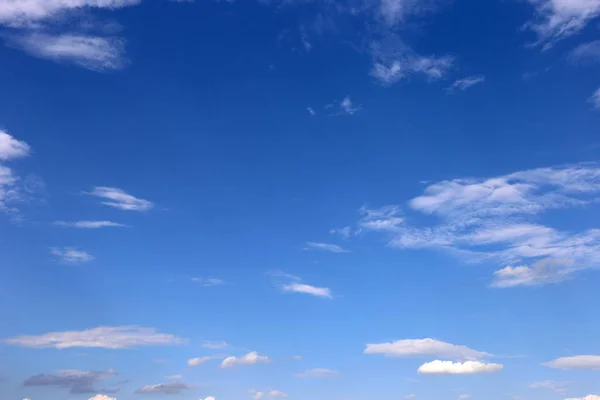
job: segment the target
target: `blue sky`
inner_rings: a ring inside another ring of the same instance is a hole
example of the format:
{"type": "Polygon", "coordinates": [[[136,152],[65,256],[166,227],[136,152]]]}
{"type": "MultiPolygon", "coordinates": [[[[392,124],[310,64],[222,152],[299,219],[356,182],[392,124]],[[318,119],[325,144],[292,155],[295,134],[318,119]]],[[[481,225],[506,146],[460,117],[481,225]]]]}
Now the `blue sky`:
{"type": "Polygon", "coordinates": [[[239,0],[235,1],[99,0],[0,0],[0,272],[0,395],[1,399],[68,400],[198,399],[207,400],[503,399],[526,400],[600,400],[600,321],[597,317],[600,256],[600,141],[598,134],[600,99],[600,0],[239,0]]]}

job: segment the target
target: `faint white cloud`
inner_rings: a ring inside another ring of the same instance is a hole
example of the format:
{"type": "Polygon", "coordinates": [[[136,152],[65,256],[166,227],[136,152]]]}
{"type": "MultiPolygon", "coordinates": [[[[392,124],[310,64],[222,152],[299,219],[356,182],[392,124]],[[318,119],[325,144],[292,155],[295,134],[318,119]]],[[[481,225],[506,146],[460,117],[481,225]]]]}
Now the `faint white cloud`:
{"type": "Polygon", "coordinates": [[[348,227],[338,228],[334,228],[329,231],[330,234],[335,234],[340,236],[345,239],[349,239],[352,236],[356,235],[360,233],[360,230],[355,230],[351,227],[347,226],[348,227]]]}
{"type": "Polygon", "coordinates": [[[31,149],[28,144],[15,138],[3,130],[0,130],[0,161],[6,161],[19,158],[26,157],[31,153],[31,149]]]}
{"type": "Polygon", "coordinates": [[[470,398],[472,396],[469,394],[462,394],[458,396],[458,399],[461,400],[465,400],[470,398]]]}
{"type": "Polygon", "coordinates": [[[581,65],[590,65],[600,63],[600,40],[596,40],[588,43],[584,43],[579,45],[569,53],[568,59],[572,64],[581,65]]]}
{"type": "Polygon", "coordinates": [[[266,363],[270,362],[269,357],[260,355],[255,351],[246,354],[246,355],[239,357],[231,356],[224,359],[220,364],[221,368],[228,368],[233,367],[237,365],[248,365],[260,363],[266,363]]]}
{"type": "Polygon", "coordinates": [[[171,376],[166,376],[167,379],[174,380],[180,380],[184,377],[181,375],[169,375],[171,376]]]}
{"type": "Polygon", "coordinates": [[[209,277],[211,278],[209,278],[195,277],[190,280],[206,287],[217,286],[218,286],[226,284],[227,283],[223,280],[216,278],[209,277]]]}
{"type": "Polygon", "coordinates": [[[254,389],[250,389],[249,393],[253,394],[252,399],[255,400],[259,400],[265,398],[270,398],[287,397],[289,396],[285,393],[278,390],[271,389],[267,390],[259,391],[254,389]]]}
{"type": "MultiPolygon", "coordinates": [[[[98,394],[88,399],[91,400],[117,400],[116,398],[107,396],[107,395],[102,394],[98,394]]],[[[25,400],[27,400],[26,398],[25,400]]]]}
{"type": "Polygon", "coordinates": [[[66,221],[56,221],[54,224],[58,226],[71,228],[88,229],[97,229],[107,227],[125,227],[126,225],[119,223],[111,221],[70,221],[72,222],[66,221]]]}
{"type": "MultiPolygon", "coordinates": [[[[207,396],[209,397],[204,398],[204,400],[215,400],[215,397],[211,396],[207,396]]],[[[177,0],[180,1],[194,1],[192,0],[177,0]]]]}
{"type": "Polygon", "coordinates": [[[600,109],[600,88],[598,88],[590,98],[589,101],[591,102],[595,109],[600,109]]]}
{"type": "Polygon", "coordinates": [[[312,107],[308,106],[306,109],[308,113],[312,116],[315,116],[316,114],[316,113],[312,107]]]}
{"type": "Polygon", "coordinates": [[[600,356],[596,355],[577,355],[579,356],[565,357],[559,358],[543,364],[541,365],[547,366],[553,368],[568,370],[600,370],[600,356]]]}
{"type": "Polygon", "coordinates": [[[139,388],[135,390],[135,394],[180,394],[186,390],[192,389],[195,387],[192,385],[186,384],[182,382],[170,382],[168,383],[163,383],[148,385],[139,388]]]}
{"type": "Polygon", "coordinates": [[[472,76],[456,80],[451,86],[446,89],[450,93],[454,93],[457,91],[464,91],[476,85],[481,84],[485,82],[485,77],[482,75],[475,75],[477,76],[472,76]]]}
{"type": "Polygon", "coordinates": [[[600,400],[600,395],[588,395],[582,398],[568,398],[564,400],[600,400]]]}
{"type": "Polygon", "coordinates": [[[404,218],[400,207],[392,205],[388,205],[377,209],[372,209],[365,206],[361,207],[359,211],[361,215],[361,219],[358,224],[360,233],[362,230],[377,231],[394,231],[403,225],[405,219],[404,218]]]}
{"type": "Polygon", "coordinates": [[[381,0],[373,3],[378,5],[377,13],[384,23],[391,26],[405,22],[408,17],[431,12],[437,9],[440,2],[440,0],[381,0]]]}
{"type": "Polygon", "coordinates": [[[322,250],[335,253],[344,253],[349,251],[347,250],[346,250],[339,246],[334,244],[320,243],[312,242],[308,242],[305,244],[309,247],[306,249],[315,249],[322,250]]]}
{"type": "Polygon", "coordinates": [[[122,189],[110,187],[95,187],[89,192],[83,192],[83,194],[97,197],[103,200],[101,204],[123,210],[132,211],[148,211],[153,207],[153,203],[147,200],[139,198],[127,193],[122,189]]]}
{"type": "Polygon", "coordinates": [[[123,349],[132,347],[166,345],[181,344],[184,340],[173,335],[167,334],[157,333],[154,328],[147,328],[132,326],[105,327],[107,326],[79,331],[71,331],[53,332],[40,335],[27,335],[4,339],[2,341],[7,344],[33,348],[53,348],[60,349],[81,347],[86,348],[123,349]]]}
{"type": "Polygon", "coordinates": [[[304,357],[300,355],[297,355],[292,357],[294,360],[302,360],[303,358],[304,357]]]}
{"type": "Polygon", "coordinates": [[[573,261],[568,259],[563,260],[559,259],[543,259],[532,264],[532,267],[524,266],[513,267],[509,266],[494,272],[494,279],[491,284],[492,287],[502,288],[520,286],[534,286],[552,283],[559,283],[569,278],[571,273],[575,270],[573,261]]]}
{"type": "Polygon", "coordinates": [[[18,35],[9,37],[9,44],[13,47],[18,48],[35,57],[51,60],[57,62],[71,63],[93,71],[107,71],[120,69],[127,65],[127,61],[124,55],[124,43],[121,39],[87,35],[83,34],[63,34],[57,35],[35,32],[22,35],[18,35]]]}
{"type": "Polygon", "coordinates": [[[205,357],[193,358],[188,360],[187,363],[188,366],[193,367],[200,365],[204,363],[213,359],[218,358],[214,356],[203,356],[205,357]]]}
{"type": "Polygon", "coordinates": [[[205,341],[202,345],[202,347],[210,349],[225,349],[230,347],[230,345],[225,341],[205,341]]]}
{"type": "Polygon", "coordinates": [[[492,356],[491,354],[484,352],[475,350],[465,346],[452,344],[429,338],[424,339],[408,339],[385,343],[373,344],[367,344],[364,354],[379,354],[390,357],[424,357],[428,356],[448,358],[459,360],[475,360],[492,356]]]}
{"type": "Polygon", "coordinates": [[[535,32],[538,38],[534,45],[540,45],[547,49],[553,46],[558,41],[578,33],[591,21],[600,15],[600,0],[528,0],[536,9],[536,16],[534,20],[528,22],[524,27],[535,32]]]}
{"type": "Polygon", "coordinates": [[[417,397],[417,395],[415,394],[409,394],[403,397],[406,399],[412,399],[417,397]]]}
{"type": "Polygon", "coordinates": [[[55,256],[58,257],[60,262],[66,264],[80,264],[89,262],[94,260],[94,256],[82,250],[79,250],[73,247],[56,248],[50,248],[50,253],[55,256]]]}
{"type": "Polygon", "coordinates": [[[327,105],[325,108],[331,111],[330,115],[334,116],[345,115],[352,115],[356,113],[362,109],[363,106],[357,105],[353,102],[349,96],[347,96],[341,101],[335,101],[332,103],[327,105]]]}
{"type": "Polygon", "coordinates": [[[503,365],[492,363],[486,363],[475,361],[467,361],[463,363],[459,362],[445,361],[436,360],[419,366],[418,372],[422,374],[466,374],[489,373],[497,372],[503,369],[503,365]]]}
{"type": "Polygon", "coordinates": [[[25,200],[27,190],[23,185],[19,176],[14,173],[13,169],[3,164],[3,162],[9,162],[13,160],[25,157],[31,154],[31,149],[28,144],[13,137],[5,131],[0,130],[0,212],[4,212],[16,216],[20,211],[14,207],[14,204],[25,200]]]}
{"type": "Polygon", "coordinates": [[[331,290],[328,288],[311,286],[311,285],[294,282],[293,283],[282,285],[281,289],[285,292],[290,292],[308,294],[319,297],[332,298],[331,290]]]}
{"type": "Polygon", "coordinates": [[[558,382],[551,380],[548,380],[544,381],[534,382],[529,385],[530,388],[537,389],[546,389],[551,390],[557,393],[565,393],[567,390],[566,386],[567,382],[558,382]]]}
{"type": "Polygon", "coordinates": [[[300,373],[296,374],[297,377],[308,378],[334,378],[340,376],[340,372],[339,371],[323,368],[313,368],[300,373]]]}

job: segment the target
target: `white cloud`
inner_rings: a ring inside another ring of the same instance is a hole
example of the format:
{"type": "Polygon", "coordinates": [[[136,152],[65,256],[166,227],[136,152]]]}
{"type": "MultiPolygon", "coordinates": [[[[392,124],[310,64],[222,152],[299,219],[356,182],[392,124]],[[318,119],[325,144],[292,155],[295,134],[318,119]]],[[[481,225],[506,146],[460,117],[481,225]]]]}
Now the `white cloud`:
{"type": "Polygon", "coordinates": [[[465,400],[470,398],[472,396],[469,394],[462,394],[458,396],[458,399],[461,400],[465,400]]]}
{"type": "Polygon", "coordinates": [[[288,395],[278,390],[270,390],[266,395],[267,398],[288,397],[288,395]]]}
{"type": "Polygon", "coordinates": [[[72,222],[64,221],[56,221],[54,224],[58,226],[64,227],[84,229],[97,229],[107,227],[125,227],[126,225],[115,222],[109,221],[70,221],[72,222]]]}
{"type": "Polygon", "coordinates": [[[595,109],[600,109],[600,88],[598,88],[593,94],[590,98],[589,101],[591,102],[595,109]]]}
{"type": "Polygon", "coordinates": [[[205,341],[202,345],[202,347],[212,349],[225,349],[230,347],[230,345],[225,341],[205,341]]]}
{"type": "Polygon", "coordinates": [[[194,388],[193,385],[186,384],[182,382],[171,382],[167,383],[163,383],[148,385],[139,388],[134,392],[137,394],[179,394],[186,390],[194,388]]]}
{"type": "Polygon", "coordinates": [[[552,380],[548,380],[544,381],[534,382],[529,385],[530,388],[537,389],[546,389],[551,390],[557,393],[562,393],[566,392],[567,388],[564,386],[568,383],[566,382],[558,382],[552,380]]]}
{"type": "Polygon", "coordinates": [[[66,264],[80,264],[89,262],[94,260],[94,256],[93,256],[86,252],[72,247],[66,247],[62,248],[50,248],[50,253],[53,255],[58,257],[60,262],[66,264]]]}
{"type": "Polygon", "coordinates": [[[94,196],[104,200],[101,204],[123,210],[134,211],[148,211],[153,207],[153,203],[147,200],[139,198],[127,193],[123,189],[108,187],[94,187],[91,192],[84,192],[84,194],[94,196]]]}
{"type": "Polygon", "coordinates": [[[306,109],[308,113],[312,116],[315,116],[316,114],[316,113],[312,107],[308,106],[306,109]]]}
{"type": "Polygon", "coordinates": [[[169,375],[171,376],[166,376],[167,379],[174,380],[180,380],[184,377],[181,375],[169,375]]]}
{"type": "Polygon", "coordinates": [[[485,82],[485,77],[482,75],[475,75],[477,76],[472,76],[456,80],[451,86],[447,89],[450,94],[457,91],[464,91],[474,86],[485,82]]]}
{"type": "Polygon", "coordinates": [[[60,16],[66,12],[73,11],[80,11],[86,8],[96,8],[115,9],[139,4],[141,0],[37,0],[19,0],[15,1],[4,1],[0,3],[0,24],[12,26],[26,26],[36,21],[41,21],[60,16]]]}
{"type": "Polygon", "coordinates": [[[345,239],[349,239],[351,236],[361,233],[353,230],[352,227],[346,226],[348,227],[338,228],[334,228],[329,231],[330,234],[336,234],[340,236],[345,239]]]}
{"type": "Polygon", "coordinates": [[[364,230],[377,231],[393,231],[398,229],[403,224],[405,219],[402,215],[401,209],[398,206],[391,205],[387,206],[384,206],[378,209],[370,209],[365,206],[361,207],[359,211],[362,216],[361,220],[359,222],[360,231],[364,230]]]}
{"type": "Polygon", "coordinates": [[[264,398],[270,398],[287,397],[289,396],[285,393],[278,390],[272,390],[272,389],[264,391],[258,391],[253,389],[249,391],[252,395],[253,393],[252,399],[255,400],[260,400],[264,398]]]}
{"type": "Polygon", "coordinates": [[[503,369],[502,364],[486,363],[475,361],[467,361],[463,363],[457,362],[436,360],[419,366],[418,372],[422,374],[466,374],[489,373],[497,372],[503,369]]]}
{"type": "Polygon", "coordinates": [[[582,398],[568,398],[564,400],[600,400],[600,395],[588,395],[582,398]]]}
{"type": "MultiPolygon", "coordinates": [[[[215,397],[211,396],[209,396],[203,399],[204,400],[215,400],[215,397]]],[[[184,1],[189,1],[187,0],[186,0],[184,1]]]]}
{"type": "Polygon", "coordinates": [[[549,362],[542,364],[544,365],[553,368],[568,370],[600,370],[600,356],[594,355],[577,355],[579,356],[565,357],[559,358],[549,362]]]}
{"type": "Polygon", "coordinates": [[[600,40],[596,40],[588,43],[584,43],[579,45],[573,50],[569,54],[568,58],[571,63],[579,65],[588,65],[595,64],[600,62],[600,40]]]}
{"type": "Polygon", "coordinates": [[[202,357],[190,359],[187,361],[187,365],[191,367],[195,367],[215,358],[216,357],[210,356],[206,356],[202,357]]]}
{"type": "Polygon", "coordinates": [[[563,260],[557,259],[545,259],[535,262],[531,267],[525,266],[520,266],[514,267],[508,266],[494,272],[494,279],[491,284],[492,287],[505,288],[519,286],[531,286],[542,285],[552,283],[558,283],[568,279],[570,274],[574,271],[572,260],[567,259],[563,260]]]}
{"type": "Polygon", "coordinates": [[[460,345],[456,345],[439,341],[433,339],[428,338],[424,339],[410,339],[378,344],[367,344],[364,354],[380,354],[390,357],[418,357],[431,356],[449,358],[459,360],[474,360],[492,356],[488,353],[479,351],[460,345]]]}
{"type": "Polygon", "coordinates": [[[66,34],[54,35],[43,33],[36,32],[23,35],[9,37],[9,45],[18,48],[33,56],[59,62],[71,63],[95,71],[104,71],[122,69],[127,63],[124,54],[124,44],[122,40],[117,38],[110,38],[80,34],[66,34]]]}
{"type": "Polygon", "coordinates": [[[527,23],[525,27],[532,30],[537,34],[538,38],[535,45],[543,45],[545,49],[552,47],[558,41],[578,33],[591,21],[600,15],[600,0],[528,0],[536,9],[536,19],[527,23]]]}
{"type": "Polygon", "coordinates": [[[343,253],[348,252],[348,251],[337,245],[333,244],[321,243],[311,242],[307,242],[308,249],[315,249],[322,250],[335,253],[343,253]]]}
{"type": "Polygon", "coordinates": [[[117,400],[116,398],[107,396],[107,395],[102,394],[98,394],[88,399],[91,400],[117,400]]]}
{"type": "Polygon", "coordinates": [[[145,346],[170,345],[183,343],[185,341],[173,335],[157,333],[154,328],[147,328],[132,326],[119,326],[115,327],[100,327],[79,331],[73,331],[53,332],[40,335],[28,335],[5,339],[2,341],[7,344],[18,345],[23,347],[38,348],[53,348],[60,349],[81,347],[88,348],[122,349],[134,347],[145,346]]]}
{"type": "Polygon", "coordinates": [[[323,368],[313,368],[300,373],[296,374],[297,377],[310,378],[332,378],[337,377],[340,375],[339,371],[323,368]]]}
{"type": "Polygon", "coordinates": [[[255,400],[260,400],[264,397],[265,393],[260,391],[251,391],[249,392],[253,393],[252,399],[255,400]]]}
{"type": "Polygon", "coordinates": [[[326,108],[332,110],[332,112],[330,115],[336,116],[341,115],[352,115],[356,113],[362,109],[362,106],[357,105],[353,102],[349,96],[346,96],[343,100],[338,102],[336,101],[332,103],[327,105],[326,108]]]}
{"type": "Polygon", "coordinates": [[[412,399],[417,397],[417,395],[415,394],[409,394],[403,397],[406,399],[412,399]]]}
{"type": "Polygon", "coordinates": [[[317,287],[305,284],[295,282],[288,284],[282,285],[282,290],[285,292],[289,292],[309,294],[314,296],[328,298],[332,298],[331,290],[328,288],[317,287]]]}
{"type": "Polygon", "coordinates": [[[28,144],[15,138],[6,132],[7,131],[0,130],[0,161],[6,161],[18,158],[26,157],[30,154],[31,150],[28,144]]]}
{"type": "Polygon", "coordinates": [[[241,357],[230,356],[224,359],[220,364],[221,368],[228,368],[233,367],[237,365],[248,365],[260,363],[265,363],[270,362],[269,357],[260,355],[254,351],[247,354],[241,357]]]}
{"type": "Polygon", "coordinates": [[[197,277],[190,279],[194,282],[198,283],[203,286],[207,287],[224,285],[226,282],[220,279],[216,278],[208,278],[197,277]]]}

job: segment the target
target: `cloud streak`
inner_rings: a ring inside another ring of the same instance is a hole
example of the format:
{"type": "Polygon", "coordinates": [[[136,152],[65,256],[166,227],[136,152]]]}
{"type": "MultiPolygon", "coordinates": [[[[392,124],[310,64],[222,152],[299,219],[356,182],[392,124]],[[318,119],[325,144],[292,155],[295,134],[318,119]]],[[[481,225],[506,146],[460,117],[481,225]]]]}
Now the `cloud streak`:
{"type": "Polygon", "coordinates": [[[418,372],[422,374],[438,374],[461,375],[467,374],[490,373],[497,372],[503,369],[502,364],[486,363],[475,361],[467,361],[463,363],[457,362],[436,360],[422,365],[419,367],[418,372]]]}
{"type": "Polygon", "coordinates": [[[96,197],[102,200],[101,204],[122,210],[129,211],[135,211],[142,212],[150,210],[154,205],[153,203],[147,200],[135,197],[121,189],[112,187],[95,187],[89,192],[84,192],[84,194],[96,197]]]}

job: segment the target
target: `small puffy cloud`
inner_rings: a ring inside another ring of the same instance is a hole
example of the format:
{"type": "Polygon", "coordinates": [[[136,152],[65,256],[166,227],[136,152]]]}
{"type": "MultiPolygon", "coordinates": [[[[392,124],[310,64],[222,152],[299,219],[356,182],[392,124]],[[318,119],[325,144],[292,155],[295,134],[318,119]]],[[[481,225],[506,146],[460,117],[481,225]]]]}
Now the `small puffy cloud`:
{"type": "Polygon", "coordinates": [[[246,355],[239,357],[231,356],[224,359],[220,364],[221,368],[228,368],[233,367],[237,365],[248,365],[260,363],[265,363],[270,362],[269,357],[260,355],[255,351],[246,354],[246,355]]]}
{"type": "Polygon", "coordinates": [[[40,335],[28,335],[5,339],[3,339],[3,343],[33,348],[54,348],[58,349],[73,348],[94,348],[121,349],[134,347],[181,344],[185,341],[173,335],[167,334],[157,333],[155,329],[132,326],[119,326],[115,327],[100,327],[79,331],[73,331],[53,332],[40,335]]]}
{"type": "Polygon", "coordinates": [[[225,349],[230,347],[230,345],[225,341],[205,341],[202,345],[202,347],[210,349],[225,349]]]}
{"type": "Polygon", "coordinates": [[[102,199],[101,204],[123,210],[132,211],[148,211],[154,206],[153,203],[147,200],[139,198],[127,193],[123,189],[108,187],[95,187],[89,192],[84,192],[84,194],[97,197],[102,199]]]}
{"type": "Polygon", "coordinates": [[[112,370],[104,371],[91,371],[69,370],[62,370],[54,374],[39,374],[31,377],[24,381],[23,385],[27,387],[52,387],[62,389],[66,389],[73,394],[79,394],[92,393],[97,391],[94,386],[97,382],[117,375],[116,371],[112,370]]]}
{"type": "Polygon", "coordinates": [[[102,394],[98,394],[88,399],[91,400],[117,400],[116,398],[107,396],[107,395],[102,394]]]}
{"type": "Polygon", "coordinates": [[[573,266],[573,261],[565,259],[546,259],[535,262],[531,267],[525,266],[518,266],[514,267],[508,266],[494,272],[494,279],[491,285],[492,287],[503,288],[519,286],[528,286],[543,285],[553,283],[558,283],[568,279],[572,271],[569,267],[573,266]]]}
{"type": "Polygon", "coordinates": [[[472,76],[456,80],[447,90],[449,93],[453,93],[457,91],[464,91],[476,85],[481,84],[485,82],[485,77],[482,75],[475,75],[477,76],[472,76]]]}
{"type": "Polygon", "coordinates": [[[600,356],[594,355],[577,355],[579,356],[565,357],[559,358],[543,364],[541,365],[547,366],[553,368],[568,370],[600,370],[600,356]]]}
{"type": "Polygon", "coordinates": [[[89,262],[94,260],[94,256],[84,251],[77,249],[73,247],[66,247],[62,248],[50,248],[50,253],[55,256],[58,257],[60,262],[64,264],[80,264],[89,262]]]}
{"type": "Polygon", "coordinates": [[[600,400],[600,395],[587,395],[587,396],[580,398],[568,398],[564,400],[600,400]]]}
{"type": "Polygon", "coordinates": [[[579,45],[569,53],[568,59],[570,63],[577,65],[590,65],[600,63],[600,40],[596,40],[588,43],[584,43],[579,45]]]}
{"type": "Polygon", "coordinates": [[[311,242],[307,242],[308,249],[314,249],[326,251],[336,253],[344,253],[349,251],[347,250],[346,250],[339,246],[334,244],[321,243],[311,242]]]}
{"type": "Polygon", "coordinates": [[[332,110],[331,115],[337,116],[338,115],[352,115],[361,110],[362,108],[361,106],[354,103],[348,95],[342,101],[338,102],[337,101],[327,105],[326,108],[332,110]]]}
{"type": "Polygon", "coordinates": [[[223,280],[217,278],[209,277],[211,278],[196,277],[191,279],[192,281],[197,283],[203,286],[207,287],[224,285],[226,282],[223,280]]]}
{"type": "Polygon", "coordinates": [[[373,344],[367,344],[364,354],[379,354],[390,357],[421,357],[430,356],[450,358],[460,360],[474,360],[492,356],[488,353],[479,351],[460,345],[456,345],[429,338],[424,339],[408,339],[385,343],[373,344]]]}
{"type": "Polygon", "coordinates": [[[136,395],[137,394],[180,394],[184,391],[195,387],[192,385],[186,384],[182,382],[171,382],[167,383],[163,383],[148,385],[139,388],[135,390],[136,395]]]}
{"type": "Polygon", "coordinates": [[[278,390],[270,390],[266,395],[267,398],[274,398],[283,397],[287,397],[288,395],[278,390]]]}
{"type": "Polygon", "coordinates": [[[301,293],[326,298],[332,298],[331,290],[329,288],[317,287],[305,284],[294,282],[295,283],[286,284],[282,286],[282,290],[285,292],[301,293]]]}
{"type": "Polygon", "coordinates": [[[28,144],[22,141],[16,139],[5,131],[0,130],[0,161],[6,161],[18,158],[26,157],[30,154],[31,150],[28,144]]]}
{"type": "Polygon", "coordinates": [[[188,360],[187,365],[191,367],[194,367],[202,364],[208,361],[213,359],[215,357],[209,356],[204,356],[206,357],[193,358],[188,360]]]}
{"type": "Polygon", "coordinates": [[[88,229],[96,229],[108,227],[125,227],[126,225],[111,221],[70,221],[72,222],[64,221],[56,221],[54,224],[58,226],[69,228],[88,229]]]}
{"type": "Polygon", "coordinates": [[[74,64],[93,71],[107,71],[120,69],[127,65],[127,61],[124,55],[124,43],[121,39],[79,34],[69,34],[55,35],[36,32],[23,35],[9,37],[9,44],[13,47],[18,48],[35,57],[54,61],[74,64]]]}
{"type": "Polygon", "coordinates": [[[467,361],[463,363],[459,362],[445,361],[436,360],[419,366],[418,372],[422,374],[466,374],[489,373],[497,372],[503,369],[503,365],[492,363],[486,363],[475,361],[467,361]]]}
{"type": "Polygon", "coordinates": [[[323,368],[313,368],[300,373],[296,374],[297,377],[308,378],[332,378],[337,377],[341,374],[339,372],[334,370],[323,368]]]}

